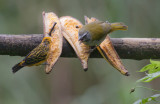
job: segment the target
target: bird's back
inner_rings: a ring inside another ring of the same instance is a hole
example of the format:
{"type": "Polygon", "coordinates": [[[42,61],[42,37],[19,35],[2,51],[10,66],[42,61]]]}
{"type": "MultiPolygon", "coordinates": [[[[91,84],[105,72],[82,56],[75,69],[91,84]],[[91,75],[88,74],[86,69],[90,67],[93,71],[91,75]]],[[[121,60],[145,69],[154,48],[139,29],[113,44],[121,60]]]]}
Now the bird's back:
{"type": "Polygon", "coordinates": [[[47,57],[50,46],[51,45],[49,45],[44,42],[39,45],[34,49],[23,59],[24,63],[23,62],[24,66],[26,66],[38,65],[46,61],[46,57],[47,57]]]}
{"type": "Polygon", "coordinates": [[[96,44],[99,44],[103,41],[107,34],[107,30],[106,23],[101,21],[95,21],[97,22],[93,22],[87,25],[86,24],[86,29],[89,30],[89,33],[92,34],[92,41],[89,43],[94,45],[96,44]]]}

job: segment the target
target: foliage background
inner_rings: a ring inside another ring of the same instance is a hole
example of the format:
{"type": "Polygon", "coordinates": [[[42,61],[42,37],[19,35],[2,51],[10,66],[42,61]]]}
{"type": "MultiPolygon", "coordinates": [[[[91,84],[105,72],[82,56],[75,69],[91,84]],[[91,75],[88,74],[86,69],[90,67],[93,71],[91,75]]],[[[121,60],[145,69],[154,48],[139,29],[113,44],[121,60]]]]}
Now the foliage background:
{"type": "MultiPolygon", "coordinates": [[[[137,89],[137,91],[131,94],[129,94],[130,89],[134,86],[136,80],[143,76],[140,73],[136,72],[140,69],[145,65],[149,63],[149,60],[144,60],[140,61],[134,60],[123,60],[124,64],[129,71],[131,75],[130,77],[126,77],[122,75],[108,64],[104,59],[89,59],[89,68],[88,72],[84,72],[81,67],[80,62],[77,58],[60,58],[54,69],[50,75],[46,75],[43,70],[44,66],[43,65],[36,67],[28,67],[24,68],[16,74],[12,74],[11,69],[13,65],[22,60],[23,57],[15,56],[4,56],[0,55],[0,104],[130,104],[140,98],[151,96],[152,92],[141,89],[137,89]]],[[[129,26],[129,30],[124,32],[125,31],[119,31],[112,33],[111,37],[117,38],[126,37],[138,37],[136,38],[144,37],[149,38],[153,37],[156,38],[160,37],[159,23],[160,13],[159,14],[160,6],[160,0],[94,0],[0,0],[0,34],[30,34],[37,33],[35,34],[43,33],[42,14],[41,16],[42,11],[50,12],[51,11],[56,13],[59,17],[68,15],[74,17],[78,19],[84,24],[84,15],[91,17],[95,17],[101,20],[107,20],[111,22],[119,21],[123,22],[129,26]]],[[[158,78],[150,84],[146,85],[159,90],[158,82],[158,78]]]]}

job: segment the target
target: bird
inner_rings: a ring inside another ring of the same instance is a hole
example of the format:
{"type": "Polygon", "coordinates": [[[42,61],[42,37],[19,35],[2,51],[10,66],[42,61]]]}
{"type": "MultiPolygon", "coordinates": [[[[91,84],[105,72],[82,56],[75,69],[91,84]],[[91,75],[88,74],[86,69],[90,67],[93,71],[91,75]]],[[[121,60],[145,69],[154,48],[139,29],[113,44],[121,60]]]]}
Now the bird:
{"type": "Polygon", "coordinates": [[[81,28],[80,29],[78,33],[78,40],[83,43],[92,47],[93,46],[99,46],[102,41],[106,38],[107,34],[108,34],[114,31],[119,30],[127,30],[128,26],[127,26],[123,23],[122,22],[110,23],[107,21],[104,22],[102,21],[97,20],[97,21],[92,22],[85,25],[81,28]]]}
{"type": "Polygon", "coordinates": [[[49,49],[50,49],[51,39],[51,37],[44,37],[41,43],[28,54],[23,60],[14,66],[12,68],[12,72],[14,73],[21,69],[22,68],[26,66],[36,66],[41,64],[45,62],[47,58],[49,49]]]}
{"type": "Polygon", "coordinates": [[[12,67],[12,72],[15,73],[21,69],[22,68],[26,66],[35,66],[39,65],[43,63],[47,60],[50,48],[51,48],[52,37],[50,37],[51,35],[51,31],[52,33],[54,26],[55,28],[56,23],[54,23],[54,24],[50,31],[48,35],[49,35],[48,37],[44,37],[41,43],[28,54],[22,61],[12,67]]]}

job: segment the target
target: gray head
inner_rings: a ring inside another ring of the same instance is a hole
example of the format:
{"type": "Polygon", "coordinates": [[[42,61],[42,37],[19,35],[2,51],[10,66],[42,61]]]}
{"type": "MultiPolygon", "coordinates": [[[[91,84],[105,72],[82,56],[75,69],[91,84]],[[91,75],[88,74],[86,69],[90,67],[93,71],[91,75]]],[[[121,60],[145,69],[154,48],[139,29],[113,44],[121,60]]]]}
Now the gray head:
{"type": "Polygon", "coordinates": [[[78,38],[79,41],[83,42],[87,42],[91,40],[91,36],[89,32],[85,31],[87,32],[83,32],[79,31],[78,38]]]}

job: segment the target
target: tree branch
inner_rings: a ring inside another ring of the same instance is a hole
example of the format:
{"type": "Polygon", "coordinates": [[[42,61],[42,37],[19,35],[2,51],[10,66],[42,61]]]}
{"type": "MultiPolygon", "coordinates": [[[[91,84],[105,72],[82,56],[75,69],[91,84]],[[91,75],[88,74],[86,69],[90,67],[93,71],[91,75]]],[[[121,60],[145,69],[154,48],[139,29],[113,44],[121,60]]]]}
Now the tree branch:
{"type": "MultiPolygon", "coordinates": [[[[122,59],[134,59],[138,60],[145,59],[159,59],[160,57],[160,38],[112,38],[111,40],[117,52],[122,59]]],[[[4,55],[19,56],[24,56],[26,55],[42,41],[43,35],[41,34],[23,35],[14,35],[0,34],[0,55],[4,55]]],[[[63,51],[61,57],[68,57],[68,58],[72,57],[76,57],[76,55],[74,51],[67,41],[64,38],[63,47],[63,51]]],[[[101,56],[96,49],[91,55],[92,58],[97,58],[101,57],[101,56]]]]}

